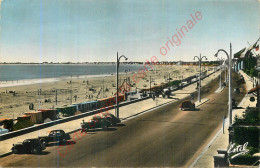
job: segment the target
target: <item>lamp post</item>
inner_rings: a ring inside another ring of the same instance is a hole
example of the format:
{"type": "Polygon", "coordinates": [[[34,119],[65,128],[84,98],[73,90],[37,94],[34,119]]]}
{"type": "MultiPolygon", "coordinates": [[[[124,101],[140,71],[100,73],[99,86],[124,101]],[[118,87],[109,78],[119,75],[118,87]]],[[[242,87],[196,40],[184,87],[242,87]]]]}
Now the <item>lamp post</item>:
{"type": "Polygon", "coordinates": [[[127,83],[127,74],[128,70],[125,70],[126,76],[125,82],[127,83]]]}
{"type": "Polygon", "coordinates": [[[229,82],[229,105],[228,107],[229,121],[230,126],[232,123],[232,96],[231,89],[232,91],[231,80],[231,70],[232,64],[231,66],[232,58],[232,46],[230,42],[230,54],[228,54],[225,50],[221,49],[219,49],[215,55],[217,57],[219,52],[221,51],[225,53],[227,55],[228,61],[229,62],[228,65],[228,71],[229,69],[228,73],[229,77],[228,75],[229,78],[228,80],[229,82]]]}
{"type": "Polygon", "coordinates": [[[194,61],[196,57],[197,58],[199,62],[199,72],[200,70],[199,79],[198,94],[198,101],[201,102],[201,93],[200,95],[201,87],[201,62],[204,57],[207,61],[207,59],[206,56],[202,56],[202,58],[200,53],[200,56],[194,56],[194,61]]]}
{"type": "Polygon", "coordinates": [[[119,58],[118,53],[117,51],[117,85],[116,100],[116,117],[120,118],[119,117],[119,112],[118,97],[118,93],[119,95],[118,91],[119,93],[118,82],[119,78],[118,80],[119,76],[118,73],[120,60],[123,56],[124,57],[126,61],[128,59],[123,55],[122,54],[119,58]]]}
{"type": "Polygon", "coordinates": [[[226,61],[225,62],[225,83],[227,83],[227,74],[226,61]]]}
{"type": "Polygon", "coordinates": [[[222,78],[221,80],[222,76],[222,68],[221,61],[223,61],[222,57],[221,59],[217,58],[219,59],[216,59],[220,61],[220,83],[219,87],[221,90],[222,86],[222,78]]]}

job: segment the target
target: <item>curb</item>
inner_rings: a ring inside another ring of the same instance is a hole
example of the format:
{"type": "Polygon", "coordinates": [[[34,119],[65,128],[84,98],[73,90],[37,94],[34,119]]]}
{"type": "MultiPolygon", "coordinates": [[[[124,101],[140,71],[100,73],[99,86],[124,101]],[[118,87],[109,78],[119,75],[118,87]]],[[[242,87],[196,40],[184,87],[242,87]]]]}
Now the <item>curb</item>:
{"type": "Polygon", "coordinates": [[[10,152],[0,155],[0,158],[2,158],[12,154],[12,152],[10,152]]]}
{"type": "Polygon", "coordinates": [[[220,93],[224,90],[226,86],[225,86],[223,87],[222,87],[220,91],[219,90],[218,92],[219,88],[214,92],[216,93],[220,93]]]}
{"type": "Polygon", "coordinates": [[[195,107],[198,107],[202,105],[210,100],[208,97],[207,100],[200,104],[195,107]]]}
{"type": "MultiPolygon", "coordinates": [[[[210,141],[205,147],[201,153],[200,154],[195,160],[189,167],[190,168],[194,167],[194,166],[198,161],[204,154],[209,148],[215,140],[219,135],[221,133],[222,129],[221,127],[220,129],[210,141]]],[[[229,118],[226,118],[225,123],[226,125],[226,121],[227,122],[229,118]]]]}
{"type": "MultiPolygon", "coordinates": [[[[190,168],[194,167],[194,166],[200,159],[208,149],[213,143],[215,140],[220,134],[223,128],[221,127],[220,129],[214,136],[206,146],[200,154],[189,167],[190,168]]],[[[246,94],[241,101],[240,101],[238,105],[241,106],[244,101],[245,98],[246,100],[246,94]]],[[[229,122],[229,118],[228,116],[225,120],[225,123],[224,123],[226,126],[227,122],[229,122]]]]}

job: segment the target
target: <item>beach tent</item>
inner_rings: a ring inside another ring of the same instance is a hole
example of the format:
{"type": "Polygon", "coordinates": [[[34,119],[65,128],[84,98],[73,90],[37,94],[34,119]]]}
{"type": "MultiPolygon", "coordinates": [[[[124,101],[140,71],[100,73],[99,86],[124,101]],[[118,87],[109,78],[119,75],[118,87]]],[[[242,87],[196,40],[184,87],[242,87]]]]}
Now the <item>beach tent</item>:
{"type": "Polygon", "coordinates": [[[32,112],[25,112],[25,116],[26,115],[30,116],[30,121],[34,124],[39,124],[43,122],[42,113],[41,111],[34,111],[32,112]]]}
{"type": "Polygon", "coordinates": [[[49,118],[46,118],[44,121],[44,123],[47,123],[53,121],[49,118]]]}

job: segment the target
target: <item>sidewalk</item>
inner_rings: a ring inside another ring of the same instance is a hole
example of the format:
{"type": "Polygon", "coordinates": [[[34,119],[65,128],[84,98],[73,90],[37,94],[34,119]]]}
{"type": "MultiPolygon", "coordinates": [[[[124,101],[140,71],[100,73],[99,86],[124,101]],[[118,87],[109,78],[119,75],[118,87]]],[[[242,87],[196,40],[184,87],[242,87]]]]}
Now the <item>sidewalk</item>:
{"type": "MultiPolygon", "coordinates": [[[[12,138],[2,141],[0,141],[0,156],[11,152],[11,148],[13,143],[21,142],[26,139],[33,138],[35,138],[39,136],[46,136],[49,131],[57,129],[62,129],[66,132],[72,132],[76,130],[80,129],[80,124],[84,118],[86,122],[87,121],[93,116],[90,116],[64,123],[53,126],[26,134],[12,138]]],[[[118,116],[122,119],[131,117],[132,116],[136,115],[155,107],[161,105],[187,97],[190,94],[177,94],[177,95],[170,99],[166,99],[160,97],[155,99],[156,100],[149,99],[138,102],[121,107],[120,108],[120,116],[118,116]]],[[[195,91],[196,85],[197,84],[193,84],[191,85],[186,87],[181,90],[179,90],[173,93],[191,93],[195,91]]],[[[210,76],[202,81],[202,86],[204,86],[207,84],[216,77],[217,77],[219,72],[215,72],[217,73],[210,76]]],[[[112,109],[107,112],[114,114],[116,110],[112,109]]]]}
{"type": "MultiPolygon", "coordinates": [[[[222,127],[221,128],[216,135],[212,140],[204,149],[198,158],[193,163],[190,167],[197,167],[201,168],[205,167],[209,168],[210,167],[214,167],[214,161],[213,156],[217,154],[217,150],[220,149],[227,149],[229,139],[228,130],[229,122],[229,118],[226,118],[224,128],[224,135],[222,127]]],[[[232,120],[234,121],[234,117],[237,115],[238,116],[242,116],[243,112],[244,112],[246,107],[251,106],[251,107],[256,105],[254,104],[257,102],[252,102],[248,99],[251,97],[247,97],[247,94],[242,100],[238,106],[243,108],[241,109],[237,109],[233,110],[232,120]]],[[[247,90],[248,90],[252,89],[253,85],[252,81],[250,79],[244,72],[240,70],[239,73],[244,77],[246,84],[247,90]]]]}

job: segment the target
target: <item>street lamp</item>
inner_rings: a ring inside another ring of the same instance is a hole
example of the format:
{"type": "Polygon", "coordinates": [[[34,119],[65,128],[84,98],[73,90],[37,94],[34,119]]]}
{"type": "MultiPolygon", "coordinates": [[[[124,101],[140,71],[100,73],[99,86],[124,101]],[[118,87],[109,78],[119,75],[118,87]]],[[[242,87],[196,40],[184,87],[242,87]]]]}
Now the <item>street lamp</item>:
{"type": "Polygon", "coordinates": [[[204,57],[207,61],[207,59],[206,56],[202,56],[202,58],[200,53],[200,56],[194,56],[194,61],[196,57],[197,58],[199,62],[199,68],[200,72],[199,77],[199,82],[198,91],[199,89],[198,94],[198,101],[201,102],[201,92],[200,94],[201,88],[201,62],[204,57]]]}
{"type": "Polygon", "coordinates": [[[120,60],[123,56],[124,57],[126,61],[128,59],[123,55],[122,54],[119,58],[118,55],[118,51],[117,53],[117,85],[116,100],[116,117],[120,118],[119,117],[119,112],[118,97],[118,93],[119,95],[118,91],[119,93],[118,82],[118,72],[120,60]]]}
{"type": "Polygon", "coordinates": [[[221,80],[222,72],[222,68],[221,61],[223,61],[222,57],[221,59],[217,58],[219,59],[216,59],[220,61],[220,83],[219,87],[221,90],[222,86],[222,82],[221,80]]]}
{"type": "Polygon", "coordinates": [[[226,61],[225,62],[224,66],[225,64],[225,83],[227,83],[227,74],[226,61]]]}
{"type": "Polygon", "coordinates": [[[229,56],[228,54],[225,50],[221,49],[219,49],[217,53],[216,52],[215,57],[217,57],[219,52],[221,51],[225,53],[227,56],[229,62],[228,66],[229,72],[228,70],[229,77],[229,81],[228,79],[229,83],[229,106],[228,106],[229,122],[230,126],[232,123],[232,98],[231,87],[232,89],[231,82],[231,69],[232,53],[232,46],[230,42],[230,52],[229,56]]]}
{"type": "Polygon", "coordinates": [[[128,70],[125,70],[126,76],[125,82],[127,83],[127,74],[128,70]]]}

